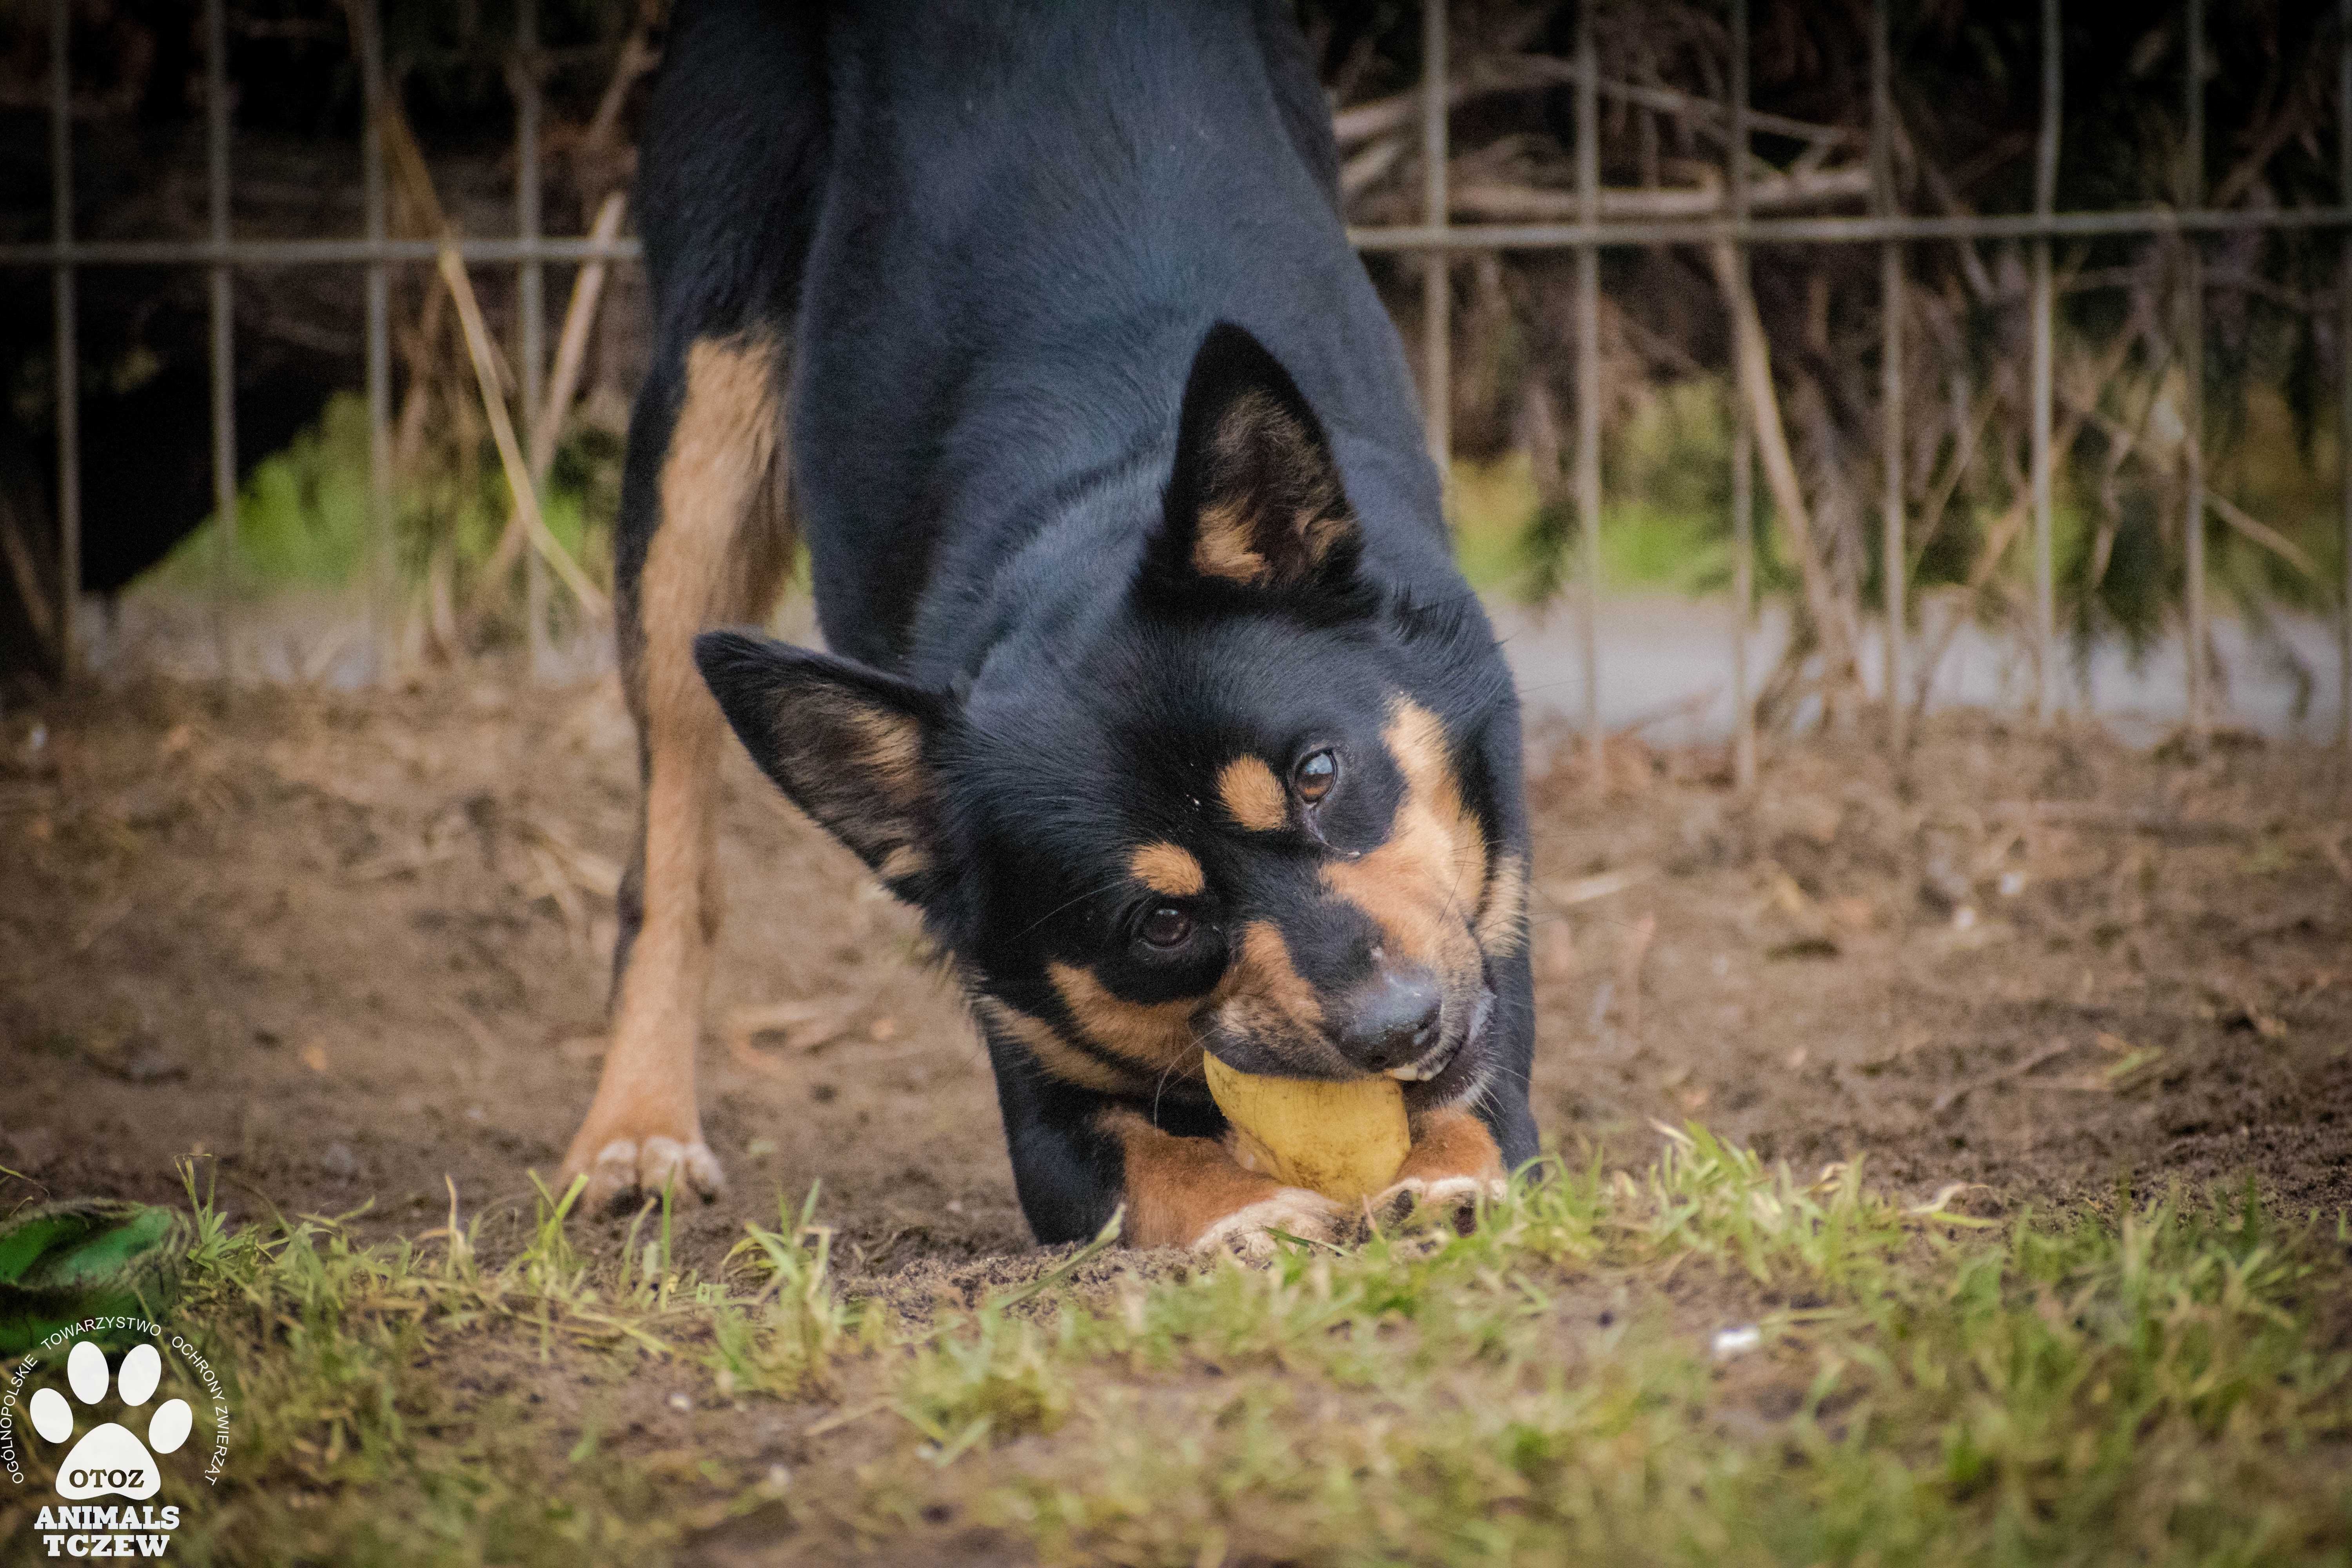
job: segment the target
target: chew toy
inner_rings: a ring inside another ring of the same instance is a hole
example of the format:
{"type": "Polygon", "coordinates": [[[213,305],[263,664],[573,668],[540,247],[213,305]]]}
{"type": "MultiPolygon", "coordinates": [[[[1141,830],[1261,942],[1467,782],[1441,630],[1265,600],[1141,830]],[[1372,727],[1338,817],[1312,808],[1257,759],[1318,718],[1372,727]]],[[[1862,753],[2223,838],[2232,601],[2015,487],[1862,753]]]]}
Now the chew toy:
{"type": "Polygon", "coordinates": [[[1263,1172],[1287,1185],[1308,1188],[1341,1204],[1353,1204],[1389,1186],[1410,1152],[1411,1138],[1401,1086],[1386,1077],[1343,1082],[1297,1080],[1241,1073],[1211,1054],[1203,1058],[1209,1092],[1238,1133],[1235,1155],[1244,1167],[1263,1172]]]}

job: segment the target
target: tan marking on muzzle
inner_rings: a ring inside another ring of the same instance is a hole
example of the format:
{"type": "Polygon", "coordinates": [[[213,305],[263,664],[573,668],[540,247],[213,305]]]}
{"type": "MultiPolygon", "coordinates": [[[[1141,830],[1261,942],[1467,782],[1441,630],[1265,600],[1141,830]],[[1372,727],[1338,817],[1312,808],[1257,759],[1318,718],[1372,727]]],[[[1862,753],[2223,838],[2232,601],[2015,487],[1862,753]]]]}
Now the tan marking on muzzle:
{"type": "MultiPolygon", "coordinates": [[[[1089,970],[1060,963],[1049,963],[1047,973],[1073,1022],[1092,1046],[1129,1061],[1150,1077],[1201,1078],[1203,1032],[1215,1031],[1268,1041],[1301,1054],[1301,1067],[1344,1068],[1327,1043],[1320,1002],[1315,987],[1297,970],[1279,930],[1269,921],[1246,925],[1224,974],[1209,995],[1153,1004],[1129,1002],[1117,996],[1089,970]]],[[[1063,1052],[1082,1056],[1065,1042],[1063,1052]]]]}
{"type": "Polygon", "coordinates": [[[1285,790],[1265,761],[1255,755],[1243,755],[1227,763],[1219,773],[1217,784],[1219,797],[1228,814],[1241,826],[1257,831],[1276,831],[1287,823],[1287,804],[1285,790]]]}
{"type": "Polygon", "coordinates": [[[1299,1033],[1319,1034],[1324,1019],[1317,990],[1297,969],[1279,928],[1268,921],[1254,921],[1245,925],[1233,963],[1213,1002],[1222,1023],[1245,1015],[1261,1025],[1276,1021],[1299,1033]]]}
{"type": "Polygon", "coordinates": [[[1496,858],[1474,929],[1479,948],[1491,959],[1499,960],[1516,954],[1526,940],[1525,910],[1528,888],[1527,862],[1522,855],[1507,852],[1496,858]]]}
{"type": "Polygon", "coordinates": [[[1358,906],[1381,931],[1389,960],[1426,965],[1457,987],[1478,970],[1479,952],[1471,930],[1472,914],[1481,908],[1487,884],[1487,860],[1481,826],[1465,805],[1438,718],[1407,698],[1396,698],[1383,739],[1406,784],[1385,843],[1353,860],[1330,862],[1323,868],[1324,882],[1333,894],[1358,906]]]}
{"type": "Polygon", "coordinates": [[[1184,898],[1197,896],[1206,886],[1204,868],[1192,853],[1174,844],[1163,841],[1148,844],[1135,850],[1130,861],[1130,873],[1150,889],[1171,897],[1184,898]]]}

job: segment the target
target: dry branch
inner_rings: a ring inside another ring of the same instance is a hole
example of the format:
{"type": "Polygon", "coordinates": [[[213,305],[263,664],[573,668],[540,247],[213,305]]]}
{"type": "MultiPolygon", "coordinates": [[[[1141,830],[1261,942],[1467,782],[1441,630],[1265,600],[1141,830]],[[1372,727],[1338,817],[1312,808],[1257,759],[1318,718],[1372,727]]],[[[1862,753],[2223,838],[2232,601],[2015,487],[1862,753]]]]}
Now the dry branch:
{"type": "Polygon", "coordinates": [[[55,623],[47,595],[44,592],[31,554],[18,528],[16,510],[5,496],[0,496],[0,553],[5,553],[21,604],[38,641],[56,646],[55,623]]]}
{"type": "MultiPolygon", "coordinates": [[[[1574,62],[1538,56],[1509,55],[1477,62],[1449,82],[1446,98],[1449,109],[1475,97],[1575,82],[1574,62]]],[[[1601,98],[1674,115],[1686,123],[1703,127],[1719,138],[1728,131],[1727,109],[1712,100],[1665,88],[1603,79],[1597,84],[1601,98]]],[[[1337,111],[1333,117],[1334,138],[1343,149],[1398,132],[1416,122],[1421,112],[1422,96],[1419,87],[1337,111]]],[[[1857,130],[1802,121],[1752,109],[1748,119],[1753,130],[1817,143],[1860,144],[1864,136],[1857,130]]]]}
{"type": "Polygon", "coordinates": [[[538,506],[537,496],[499,388],[492,345],[462,260],[454,247],[445,246],[438,254],[439,269],[459,314],[480,394],[481,401],[514,502],[534,545],[593,618],[602,619],[608,610],[607,601],[547,528],[538,506]]]}
{"type": "Polygon", "coordinates": [[[1823,690],[1825,700],[1860,678],[1849,629],[1814,540],[1811,521],[1783,425],[1772,378],[1770,351],[1741,257],[1727,241],[1710,247],[1714,268],[1734,325],[1736,372],[1749,409],[1758,448],[1776,507],[1789,532],[1800,569],[1807,611],[1822,646],[1825,662],[1823,690]]]}
{"type": "MultiPolygon", "coordinates": [[[[562,428],[575,396],[608,268],[601,257],[584,263],[577,273],[560,336],[557,353],[547,395],[530,437],[529,468],[533,486],[546,483],[562,428]]],[[[473,609],[478,616],[487,602],[502,585],[526,539],[520,507],[511,511],[481,579],[473,609]]],[[[597,216],[590,238],[607,243],[617,235],[625,205],[625,196],[617,191],[607,196],[597,216]]]]}
{"type": "MultiPolygon", "coordinates": [[[[1451,187],[1450,209],[1455,216],[1493,221],[1574,221],[1580,216],[1580,199],[1576,192],[1528,186],[1471,183],[1451,187]]],[[[1869,170],[1860,167],[1806,171],[1755,182],[1748,187],[1751,211],[1772,211],[1866,197],[1870,190],[1869,170]]],[[[1641,189],[1603,187],[1599,194],[1600,215],[1603,219],[1650,220],[1716,216],[1723,210],[1721,182],[1680,187],[1641,189]]]]}

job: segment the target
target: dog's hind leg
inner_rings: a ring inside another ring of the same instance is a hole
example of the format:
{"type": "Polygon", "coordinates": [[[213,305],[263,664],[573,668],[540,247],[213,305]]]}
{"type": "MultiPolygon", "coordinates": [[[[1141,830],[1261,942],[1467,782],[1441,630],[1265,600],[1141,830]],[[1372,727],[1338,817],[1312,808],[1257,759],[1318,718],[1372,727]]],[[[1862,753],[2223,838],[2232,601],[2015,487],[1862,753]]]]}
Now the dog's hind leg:
{"type": "Polygon", "coordinates": [[[639,737],[643,794],[637,850],[622,889],[611,1037],[596,1097],[566,1156],[562,1179],[589,1178],[583,1205],[593,1210],[667,1187],[714,1195],[723,1177],[701,1134],[694,1070],[701,1008],[721,906],[713,808],[725,721],[693,663],[692,640],[703,628],[762,620],[772,607],[789,569],[793,537],[785,505],[782,417],[782,355],[775,335],[757,328],[740,334],[695,339],[648,380],[633,423],[616,577],[623,675],[639,737]]]}

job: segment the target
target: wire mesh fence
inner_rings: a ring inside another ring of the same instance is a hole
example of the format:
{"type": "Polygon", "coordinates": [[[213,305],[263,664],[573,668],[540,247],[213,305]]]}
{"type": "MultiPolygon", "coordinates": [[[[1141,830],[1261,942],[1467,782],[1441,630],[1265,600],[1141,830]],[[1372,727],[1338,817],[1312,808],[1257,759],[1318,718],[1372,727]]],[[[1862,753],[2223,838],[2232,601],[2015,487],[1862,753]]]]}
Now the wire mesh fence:
{"type": "MultiPolygon", "coordinates": [[[[1899,748],[1917,665],[1906,568],[1915,552],[1906,475],[1905,300],[1916,247],[2023,241],[2030,258],[2029,567],[2035,712],[2046,719],[2060,708],[2053,480],[2061,457],[2053,395],[2054,244],[2129,237],[2176,245],[2185,445],[2180,526],[2188,726],[2200,738],[2214,721],[2203,524],[2209,506],[2200,416],[2207,290],[2199,237],[2352,230],[2352,0],[2337,0],[2335,19],[2337,199],[2334,205],[2209,205],[2203,152],[2209,18],[2203,0],[2180,0],[2182,153],[2176,200],[2095,211],[2057,208],[2063,105],[2062,0],[2041,0],[2032,210],[2002,214],[1903,211],[1894,174],[1897,134],[1889,0],[1871,6],[1865,213],[1831,216],[1758,211],[1803,170],[1775,176],[1760,190],[1749,150],[1757,134],[1787,135],[1793,122],[1751,109],[1749,0],[1728,0],[1729,72],[1721,101],[1673,106],[1720,117],[1731,153],[1713,184],[1671,191],[1602,189],[1600,117],[1604,101],[1656,103],[1662,89],[1601,77],[1590,5],[1558,77],[1574,96],[1574,182],[1537,221],[1459,221],[1449,184],[1449,116],[1465,90],[1450,71],[1447,0],[1426,0],[1422,16],[1423,78],[1410,102],[1340,111],[1340,120],[1411,112],[1421,154],[1420,221],[1350,228],[1360,251],[1422,257],[1421,363],[1429,444],[1443,468],[1452,447],[1454,338],[1449,265],[1479,253],[1566,251],[1574,257],[1572,498],[1586,744],[1601,747],[1602,647],[1597,631],[1604,499],[1600,350],[1601,257],[1629,248],[1681,247],[1706,258],[1731,307],[1731,597],[1735,773],[1744,784],[1755,771],[1756,684],[1744,632],[1756,602],[1755,465],[1784,527],[1801,533],[1805,507],[1773,394],[1769,348],[1747,278],[1759,247],[1874,247],[1882,302],[1878,408],[1882,458],[1878,645],[1889,740],[1899,748]]],[[[436,263],[473,334],[469,268],[515,268],[514,384],[530,453],[509,429],[499,446],[522,528],[529,635],[536,668],[544,651],[551,569],[587,601],[594,595],[538,522],[537,491],[561,407],[550,409],[544,269],[551,264],[633,264],[641,251],[613,222],[582,237],[541,234],[541,80],[536,0],[518,0],[510,78],[514,97],[514,236],[394,237],[388,218],[387,150],[402,146],[391,129],[378,0],[350,0],[351,44],[363,88],[362,233],[349,237],[239,238],[230,224],[234,158],[223,0],[202,0],[207,225],[203,238],[84,239],[75,235],[71,0],[48,0],[51,237],[0,245],[0,267],[47,270],[54,322],[57,578],[45,622],[60,669],[74,669],[81,536],[77,278],[95,267],[187,267],[206,272],[214,501],[224,555],[236,548],[236,272],[248,268],[356,268],[364,297],[371,517],[365,554],[372,643],[381,666],[391,596],[394,475],[391,280],[395,267],[436,263]]],[[[2352,351],[2336,354],[2343,577],[2326,589],[2336,613],[2342,692],[2352,694],[2352,351]]],[[[1806,605],[1830,658],[1858,659],[1827,605],[1806,605]]],[[[2345,246],[2336,298],[2341,344],[2352,344],[2352,246],[2345,246]]],[[[508,424],[487,342],[477,357],[493,426],[508,424]]],[[[2352,747],[2352,700],[2339,700],[2338,737],[2352,747]]],[[[1802,596],[1822,591],[1807,570],[1802,596]]]]}

